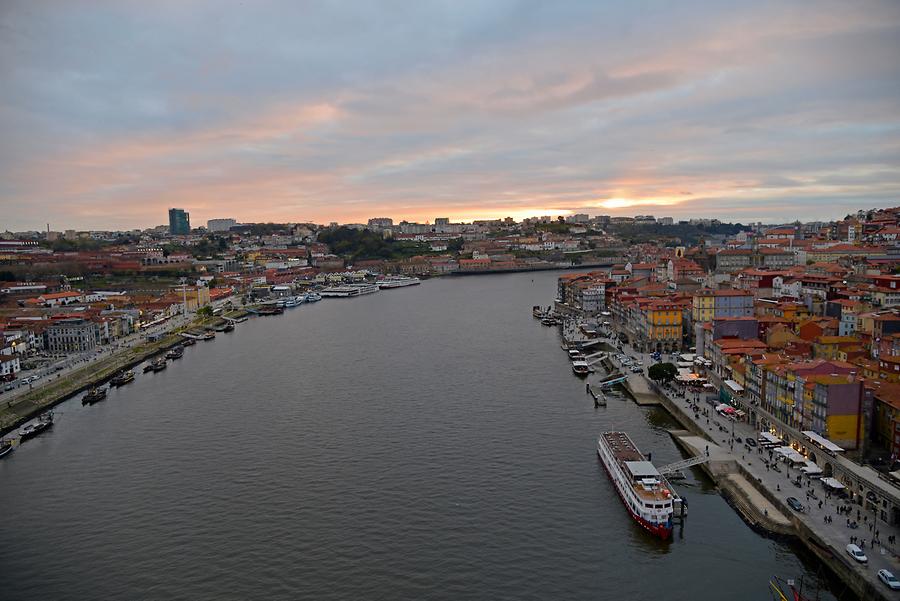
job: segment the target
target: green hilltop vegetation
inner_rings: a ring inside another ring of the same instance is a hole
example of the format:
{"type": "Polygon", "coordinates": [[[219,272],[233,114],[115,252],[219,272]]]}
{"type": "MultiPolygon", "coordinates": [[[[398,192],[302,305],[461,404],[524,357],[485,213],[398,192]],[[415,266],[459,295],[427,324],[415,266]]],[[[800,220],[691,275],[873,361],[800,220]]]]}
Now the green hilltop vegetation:
{"type": "MultiPolygon", "coordinates": [[[[426,254],[434,254],[427,243],[400,241],[383,237],[379,234],[368,229],[360,230],[341,226],[319,232],[318,241],[328,245],[332,253],[350,258],[354,260],[370,260],[374,259],[395,260],[426,254]]],[[[460,250],[462,246],[462,238],[448,242],[448,251],[460,250]]]]}

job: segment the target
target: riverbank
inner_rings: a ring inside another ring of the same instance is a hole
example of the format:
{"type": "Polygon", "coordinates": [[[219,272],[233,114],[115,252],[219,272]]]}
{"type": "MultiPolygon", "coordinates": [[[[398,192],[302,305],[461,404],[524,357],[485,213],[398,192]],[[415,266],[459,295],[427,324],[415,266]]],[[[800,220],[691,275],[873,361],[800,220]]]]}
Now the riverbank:
{"type": "Polygon", "coordinates": [[[217,320],[200,319],[170,332],[158,339],[152,341],[144,340],[141,344],[121,350],[87,365],[73,372],[44,382],[38,387],[12,400],[3,402],[0,406],[0,437],[26,421],[81,392],[108,380],[119,371],[133,367],[165,351],[178,344],[183,340],[181,333],[192,328],[204,327],[217,320]]]}

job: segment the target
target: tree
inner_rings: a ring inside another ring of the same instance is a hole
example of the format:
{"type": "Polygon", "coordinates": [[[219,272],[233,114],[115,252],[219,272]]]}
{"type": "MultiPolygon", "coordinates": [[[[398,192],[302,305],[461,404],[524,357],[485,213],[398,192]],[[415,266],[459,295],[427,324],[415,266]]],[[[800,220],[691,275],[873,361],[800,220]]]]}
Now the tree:
{"type": "Polygon", "coordinates": [[[213,308],[207,305],[200,308],[197,312],[198,315],[204,317],[213,317],[213,308]]]}
{"type": "Polygon", "coordinates": [[[651,380],[664,383],[672,381],[677,375],[677,367],[671,363],[658,363],[651,366],[648,371],[648,374],[651,380]]]}

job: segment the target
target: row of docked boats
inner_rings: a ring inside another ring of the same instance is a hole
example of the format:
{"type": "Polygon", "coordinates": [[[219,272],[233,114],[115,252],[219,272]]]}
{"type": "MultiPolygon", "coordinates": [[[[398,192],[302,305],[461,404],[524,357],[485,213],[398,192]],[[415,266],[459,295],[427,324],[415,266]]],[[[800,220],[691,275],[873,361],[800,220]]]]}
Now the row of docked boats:
{"type": "Polygon", "coordinates": [[[420,278],[401,275],[394,276],[386,276],[372,282],[363,282],[353,283],[331,286],[324,289],[320,292],[322,297],[356,297],[375,293],[385,289],[392,289],[419,285],[421,282],[420,278]]]}
{"type": "MultiPolygon", "coordinates": [[[[215,332],[207,330],[201,333],[182,333],[183,339],[182,343],[171,348],[162,357],[158,357],[144,366],[144,372],[156,372],[164,370],[167,365],[167,360],[178,360],[184,355],[184,347],[196,344],[196,340],[209,340],[214,338],[215,332]]],[[[22,427],[18,432],[19,443],[35,436],[52,427],[54,414],[51,410],[40,416],[37,420],[22,427]]],[[[89,389],[81,398],[82,405],[92,405],[107,398],[108,388],[100,385],[89,389]]],[[[126,385],[135,380],[135,372],[130,369],[125,369],[118,372],[110,378],[109,383],[110,387],[118,387],[126,385]]],[[[0,441],[0,459],[16,449],[12,439],[4,439],[0,441]]],[[[234,329],[233,324],[229,321],[221,331],[230,331],[234,329]]]]}
{"type": "Polygon", "coordinates": [[[550,307],[544,308],[540,306],[534,306],[532,310],[533,316],[534,318],[539,319],[541,324],[547,326],[556,326],[562,323],[561,317],[550,307]]]}
{"type": "Polygon", "coordinates": [[[289,296],[281,298],[274,302],[274,305],[283,309],[296,307],[302,304],[318,302],[322,299],[322,295],[317,292],[310,291],[304,294],[289,296]]]}

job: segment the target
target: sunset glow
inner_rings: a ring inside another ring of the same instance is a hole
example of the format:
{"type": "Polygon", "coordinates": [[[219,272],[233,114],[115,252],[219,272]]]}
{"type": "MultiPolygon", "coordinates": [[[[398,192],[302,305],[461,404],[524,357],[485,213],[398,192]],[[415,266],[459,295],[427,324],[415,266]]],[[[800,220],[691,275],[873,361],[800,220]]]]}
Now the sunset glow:
{"type": "Polygon", "coordinates": [[[682,217],[701,215],[748,221],[776,221],[806,212],[825,218],[896,202],[900,180],[896,117],[900,108],[900,4],[870,1],[806,9],[803,3],[722,7],[702,2],[654,8],[661,18],[650,19],[627,4],[575,3],[565,10],[547,4],[417,3],[414,11],[395,11],[379,3],[359,2],[351,25],[339,7],[326,3],[221,4],[217,2],[123,4],[6,2],[1,15],[7,35],[0,36],[0,76],[5,84],[0,106],[0,207],[5,227],[43,229],[49,216],[71,227],[129,228],[164,222],[167,206],[186,207],[198,223],[225,215],[248,221],[361,221],[376,215],[422,220],[441,215],[463,220],[576,213],[625,215],[643,211],[682,217]]]}

